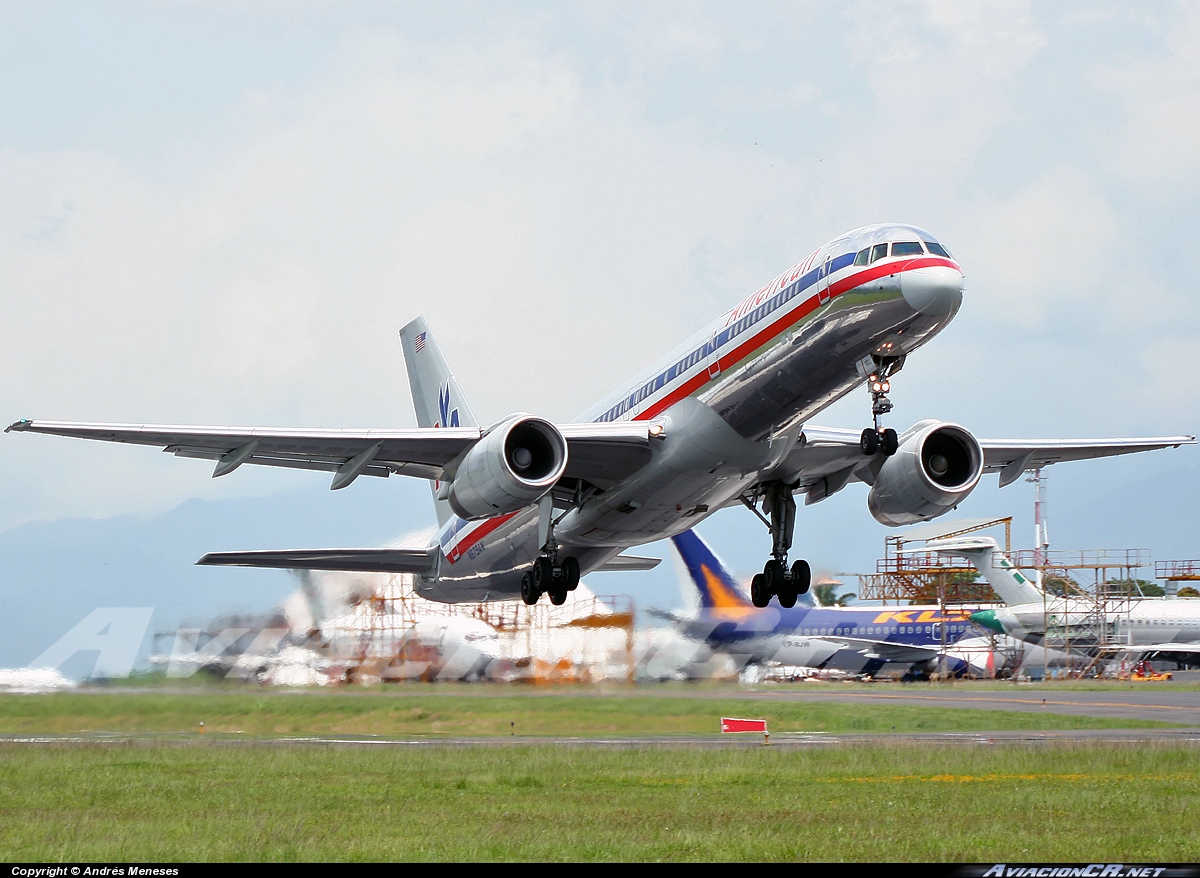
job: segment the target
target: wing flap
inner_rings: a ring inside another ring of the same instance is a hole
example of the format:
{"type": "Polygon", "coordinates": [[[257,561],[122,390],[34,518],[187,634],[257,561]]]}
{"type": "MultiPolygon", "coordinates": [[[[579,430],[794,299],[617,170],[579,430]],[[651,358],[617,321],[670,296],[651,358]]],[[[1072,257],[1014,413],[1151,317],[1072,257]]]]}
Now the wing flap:
{"type": "Polygon", "coordinates": [[[428,573],[437,567],[437,546],[417,548],[306,549],[296,550],[272,550],[207,553],[195,563],[206,566],[238,566],[264,568],[389,573],[428,573]]]}

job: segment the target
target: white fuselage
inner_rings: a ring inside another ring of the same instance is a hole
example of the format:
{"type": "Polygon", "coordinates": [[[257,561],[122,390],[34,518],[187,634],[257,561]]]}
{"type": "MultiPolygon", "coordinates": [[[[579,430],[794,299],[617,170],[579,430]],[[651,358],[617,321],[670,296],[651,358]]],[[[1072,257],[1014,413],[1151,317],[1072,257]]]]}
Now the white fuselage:
{"type": "Polygon", "coordinates": [[[1196,643],[1200,650],[1200,600],[1184,599],[1136,599],[1126,608],[1119,603],[1109,607],[1102,619],[1098,617],[1095,602],[1075,599],[1050,598],[1046,601],[1012,606],[992,611],[995,620],[1005,633],[1023,641],[1036,643],[1060,641],[1073,642],[1083,647],[1102,636],[1107,644],[1135,646],[1175,643],[1196,643]]]}

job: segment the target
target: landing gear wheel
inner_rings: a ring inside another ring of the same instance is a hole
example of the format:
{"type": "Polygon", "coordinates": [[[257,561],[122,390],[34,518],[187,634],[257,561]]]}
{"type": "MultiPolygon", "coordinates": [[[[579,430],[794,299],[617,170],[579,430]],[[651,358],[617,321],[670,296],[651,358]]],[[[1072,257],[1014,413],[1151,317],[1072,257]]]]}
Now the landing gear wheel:
{"type": "Polygon", "coordinates": [[[578,560],[572,556],[567,556],[562,563],[562,571],[563,581],[565,585],[565,591],[573,591],[577,588],[580,578],[580,570],[578,560]]]}
{"type": "Polygon", "coordinates": [[[549,594],[551,603],[556,606],[560,606],[565,603],[567,596],[567,589],[561,586],[550,589],[549,594]]]}
{"type": "Polygon", "coordinates": [[[768,606],[772,594],[766,589],[765,578],[763,574],[755,574],[752,579],[751,584],[751,600],[754,606],[760,608],[764,608],[768,606]]]}
{"type": "Polygon", "coordinates": [[[531,576],[533,585],[539,594],[549,591],[553,581],[553,565],[551,561],[548,557],[542,556],[536,560],[531,572],[531,576]]]}
{"type": "Polygon", "coordinates": [[[785,576],[785,568],[780,560],[773,558],[766,563],[763,571],[764,581],[768,594],[772,595],[777,594],[786,587],[785,576]]]}
{"type": "Polygon", "coordinates": [[[527,572],[523,574],[521,581],[521,597],[524,603],[531,606],[536,604],[540,596],[540,593],[533,583],[533,578],[531,572],[527,572]]]}
{"type": "Polygon", "coordinates": [[[890,456],[896,453],[899,446],[898,437],[894,429],[889,428],[884,430],[880,442],[881,450],[884,456],[890,456]]]}
{"type": "Polygon", "coordinates": [[[811,583],[811,573],[810,566],[806,560],[796,560],[791,567],[791,590],[797,595],[801,595],[805,594],[809,591],[811,583]]]}
{"type": "Polygon", "coordinates": [[[789,587],[780,590],[778,594],[778,598],[780,605],[784,608],[790,608],[794,607],[797,600],[797,594],[795,590],[789,587]]]}
{"type": "Polygon", "coordinates": [[[864,455],[869,456],[874,455],[879,448],[880,444],[880,437],[878,432],[872,429],[868,428],[863,430],[860,439],[860,449],[864,455]]]}

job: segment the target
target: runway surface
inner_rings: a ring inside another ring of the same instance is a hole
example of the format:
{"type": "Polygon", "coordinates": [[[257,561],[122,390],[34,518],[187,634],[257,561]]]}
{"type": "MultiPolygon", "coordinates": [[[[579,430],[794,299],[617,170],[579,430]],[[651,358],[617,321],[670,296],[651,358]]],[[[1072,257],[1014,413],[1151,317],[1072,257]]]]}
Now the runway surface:
{"type": "Polygon", "coordinates": [[[878,692],[844,691],[746,692],[743,697],[754,699],[801,701],[836,701],[844,703],[890,703],[914,706],[1056,713],[1110,718],[1154,720],[1200,727],[1200,690],[1157,688],[1132,688],[1125,690],[1082,691],[1025,689],[1015,687],[1010,691],[957,689],[910,691],[882,691],[878,692]]]}
{"type": "Polygon", "coordinates": [[[269,736],[95,733],[64,735],[0,735],[0,745],[52,746],[95,745],[126,746],[153,745],[182,746],[269,746],[389,748],[550,746],[619,749],[660,748],[741,749],[750,747],[813,748],[856,745],[993,746],[1015,745],[1036,746],[1075,744],[1147,745],[1152,743],[1200,745],[1200,728],[1127,729],[1028,731],[845,734],[801,733],[775,734],[766,739],[762,734],[708,735],[582,736],[396,737],[341,735],[269,736]]]}
{"type": "MultiPolygon", "coordinates": [[[[974,732],[834,734],[814,733],[771,734],[770,747],[799,748],[862,744],[965,746],[1040,745],[1102,743],[1118,744],[1183,743],[1200,745],[1200,688],[1147,684],[1090,690],[1016,685],[1011,688],[979,688],[968,686],[865,689],[828,687],[808,688],[801,686],[763,690],[672,690],[669,696],[721,700],[736,699],[769,702],[827,702],[892,704],[937,708],[1040,712],[1135,720],[1153,720],[1178,724],[1168,728],[974,732]]],[[[662,747],[739,748],[765,745],[762,734],[718,735],[575,736],[398,736],[322,735],[258,736],[229,734],[209,735],[170,733],[155,734],[88,733],[55,735],[19,734],[0,735],[0,744],[44,746],[170,744],[184,746],[215,746],[468,747],[548,746],[627,748],[662,747]]],[[[560,691],[529,694],[534,698],[587,694],[604,695],[600,692],[560,691]]],[[[624,694],[650,698],[668,694],[646,686],[624,694]]],[[[466,698],[473,697],[472,690],[458,690],[466,698]]]]}

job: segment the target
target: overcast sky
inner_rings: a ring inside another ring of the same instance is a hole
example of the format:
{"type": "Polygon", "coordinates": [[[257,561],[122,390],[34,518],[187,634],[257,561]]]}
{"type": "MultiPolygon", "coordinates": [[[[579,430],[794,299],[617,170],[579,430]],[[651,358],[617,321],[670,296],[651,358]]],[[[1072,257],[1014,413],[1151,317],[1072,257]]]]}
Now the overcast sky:
{"type": "MultiPolygon", "coordinates": [[[[931,416],[957,420],[984,437],[1191,434],[1198,430],[1194,362],[1200,325],[1194,266],[1200,229],[1200,5],[1166,3],[787,3],[0,3],[0,399],[3,417],[172,423],[396,427],[413,423],[396,330],[418,312],[426,314],[478,417],[491,421],[517,409],[566,420],[824,241],[859,225],[898,220],[931,229],[964,265],[969,289],[953,326],[914,357],[895,381],[893,427],[931,416]]],[[[315,474],[247,471],[214,482],[208,465],[142,450],[29,435],[4,435],[0,461],[0,528],[70,516],[157,515],[189,498],[284,493],[315,474]]],[[[838,404],[822,422],[860,428],[869,418],[866,393],[838,404]]]]}

